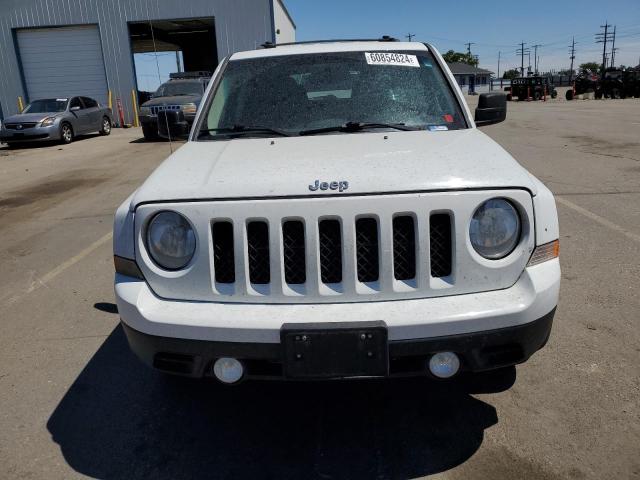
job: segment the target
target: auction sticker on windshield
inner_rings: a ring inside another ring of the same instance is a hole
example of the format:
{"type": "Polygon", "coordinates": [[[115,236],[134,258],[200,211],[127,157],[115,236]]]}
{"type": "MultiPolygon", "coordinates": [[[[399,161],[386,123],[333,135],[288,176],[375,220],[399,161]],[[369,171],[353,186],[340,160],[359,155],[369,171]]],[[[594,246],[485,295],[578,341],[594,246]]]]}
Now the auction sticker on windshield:
{"type": "Polygon", "coordinates": [[[416,55],[412,55],[400,53],[386,52],[365,52],[366,61],[370,65],[393,65],[397,66],[420,67],[418,60],[416,55]]]}

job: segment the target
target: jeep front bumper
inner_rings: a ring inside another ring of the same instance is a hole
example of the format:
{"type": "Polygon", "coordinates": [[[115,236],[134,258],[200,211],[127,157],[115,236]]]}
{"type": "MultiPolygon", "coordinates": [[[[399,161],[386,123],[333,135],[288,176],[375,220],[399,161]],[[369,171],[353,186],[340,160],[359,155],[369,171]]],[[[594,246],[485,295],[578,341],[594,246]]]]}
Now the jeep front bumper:
{"type": "Polygon", "coordinates": [[[502,290],[445,297],[395,301],[324,304],[248,304],[175,301],[158,298],[144,281],[116,274],[115,290],[120,316],[132,350],[146,363],[160,370],[197,377],[210,375],[212,362],[218,357],[229,356],[242,360],[245,365],[247,378],[283,378],[283,354],[280,342],[281,329],[284,324],[311,323],[383,321],[388,328],[389,375],[423,374],[425,362],[436,351],[454,351],[461,357],[462,370],[479,371],[522,363],[545,344],[548,339],[559,293],[560,275],[559,261],[555,259],[526,269],[512,287],[502,290]]]}

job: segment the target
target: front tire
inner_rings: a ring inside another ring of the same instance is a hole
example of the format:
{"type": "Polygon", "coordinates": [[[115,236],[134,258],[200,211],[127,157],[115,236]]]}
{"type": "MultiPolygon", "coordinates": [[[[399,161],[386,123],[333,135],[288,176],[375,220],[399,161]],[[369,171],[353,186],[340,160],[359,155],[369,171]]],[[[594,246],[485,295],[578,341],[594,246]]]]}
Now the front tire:
{"type": "Polygon", "coordinates": [[[569,89],[571,90],[567,90],[565,96],[566,100],[569,101],[573,100],[574,97],[573,90],[569,89]]]}
{"type": "Polygon", "coordinates": [[[111,132],[111,122],[107,116],[104,116],[102,120],[102,127],[100,131],[99,132],[100,135],[104,136],[108,136],[111,132]]]}
{"type": "Polygon", "coordinates": [[[159,138],[156,125],[150,124],[142,124],[142,132],[145,139],[145,140],[149,140],[151,141],[156,140],[159,138]]]}
{"type": "Polygon", "coordinates": [[[73,140],[74,137],[73,130],[70,124],[66,123],[63,123],[60,128],[60,139],[63,144],[70,144],[73,140]]]}

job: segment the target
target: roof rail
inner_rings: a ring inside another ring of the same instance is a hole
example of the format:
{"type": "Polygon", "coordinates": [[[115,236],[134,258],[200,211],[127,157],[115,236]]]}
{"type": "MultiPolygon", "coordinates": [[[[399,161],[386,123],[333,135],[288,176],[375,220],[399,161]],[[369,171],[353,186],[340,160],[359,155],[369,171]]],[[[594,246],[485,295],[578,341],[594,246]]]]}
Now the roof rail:
{"type": "Polygon", "coordinates": [[[399,41],[395,38],[387,35],[383,35],[382,37],[373,39],[336,39],[318,40],[297,42],[293,42],[276,44],[272,42],[268,41],[262,44],[261,46],[266,49],[270,48],[274,48],[282,46],[314,44],[346,42],[394,42],[399,41]]]}

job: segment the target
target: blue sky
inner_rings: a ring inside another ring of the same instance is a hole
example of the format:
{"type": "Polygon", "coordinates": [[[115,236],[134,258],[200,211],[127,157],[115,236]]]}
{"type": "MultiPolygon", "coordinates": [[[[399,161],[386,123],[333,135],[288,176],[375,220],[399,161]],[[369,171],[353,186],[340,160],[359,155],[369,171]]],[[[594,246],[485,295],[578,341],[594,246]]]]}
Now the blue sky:
{"type": "Polygon", "coordinates": [[[583,1],[513,1],[497,2],[441,0],[284,0],[297,26],[297,41],[332,38],[373,38],[386,34],[403,39],[407,33],[416,34],[415,40],[428,41],[442,52],[451,49],[464,52],[466,42],[475,42],[471,52],[480,56],[480,65],[495,72],[497,68],[498,51],[502,51],[501,72],[507,67],[519,67],[520,61],[515,52],[517,43],[524,41],[529,45],[543,44],[538,50],[541,70],[569,68],[568,46],[574,34],[576,38],[576,64],[602,60],[602,45],[595,43],[594,35],[605,22],[617,26],[616,64],[638,65],[640,55],[640,0],[583,1]],[[547,11],[532,12],[532,5],[548,5],[547,11]]]}

